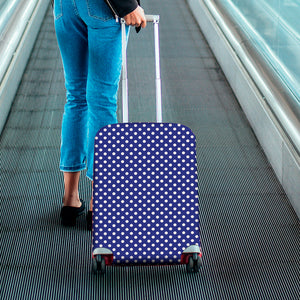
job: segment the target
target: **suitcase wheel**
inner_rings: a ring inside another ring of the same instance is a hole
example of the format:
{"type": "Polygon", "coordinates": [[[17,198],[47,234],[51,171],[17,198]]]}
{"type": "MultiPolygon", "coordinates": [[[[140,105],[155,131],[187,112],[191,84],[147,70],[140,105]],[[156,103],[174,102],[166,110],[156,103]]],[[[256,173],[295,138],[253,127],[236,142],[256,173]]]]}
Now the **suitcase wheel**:
{"type": "Polygon", "coordinates": [[[200,268],[202,264],[202,257],[196,253],[192,254],[194,255],[189,256],[188,262],[186,266],[187,271],[188,273],[195,272],[195,273],[199,272],[200,268]]]}
{"type": "Polygon", "coordinates": [[[100,255],[97,255],[93,257],[92,262],[92,270],[94,274],[98,274],[99,273],[104,274],[106,270],[106,265],[105,258],[100,255]]]}

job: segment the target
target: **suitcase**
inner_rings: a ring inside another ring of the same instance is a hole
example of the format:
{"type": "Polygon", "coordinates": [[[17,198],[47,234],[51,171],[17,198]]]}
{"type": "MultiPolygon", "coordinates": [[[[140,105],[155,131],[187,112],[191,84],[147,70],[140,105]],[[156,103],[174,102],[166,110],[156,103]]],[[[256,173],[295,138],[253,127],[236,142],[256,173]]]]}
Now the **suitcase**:
{"type": "MultiPolygon", "coordinates": [[[[95,138],[93,192],[93,226],[92,230],[93,252],[92,270],[96,273],[104,273],[107,265],[122,265],[185,264],[188,272],[198,272],[202,262],[202,254],[200,240],[198,193],[198,183],[196,153],[196,138],[189,128],[181,124],[167,123],[162,122],[159,53],[159,39],[158,32],[159,16],[147,16],[148,21],[152,21],[154,25],[156,73],[156,113],[157,123],[128,123],[128,101],[126,47],[123,47],[122,93],[123,111],[123,123],[109,125],[99,130],[95,138]]],[[[123,21],[122,26],[123,40],[125,46],[125,26],[123,21]]]]}

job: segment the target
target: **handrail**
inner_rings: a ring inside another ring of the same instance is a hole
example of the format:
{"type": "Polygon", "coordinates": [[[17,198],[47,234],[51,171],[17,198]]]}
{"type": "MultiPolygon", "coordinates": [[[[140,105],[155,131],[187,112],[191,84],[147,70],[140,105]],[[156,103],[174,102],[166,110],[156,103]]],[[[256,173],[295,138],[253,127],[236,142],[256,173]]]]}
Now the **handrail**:
{"type": "Polygon", "coordinates": [[[12,16],[16,10],[17,6],[20,4],[21,0],[11,0],[9,1],[5,1],[2,5],[1,9],[0,10],[0,35],[1,37],[3,33],[7,27],[7,25],[12,16]]]}
{"type": "Polygon", "coordinates": [[[9,66],[11,60],[22,36],[28,22],[39,0],[31,0],[27,1],[23,0],[18,2],[18,4],[15,8],[14,14],[10,10],[11,16],[10,20],[7,23],[6,27],[4,30],[3,34],[1,33],[0,55],[1,59],[0,64],[0,82],[2,83],[3,78],[9,66]]]}
{"type": "Polygon", "coordinates": [[[41,24],[44,16],[49,5],[49,0],[11,0],[10,2],[6,2],[1,6],[0,37],[0,134],[1,134],[17,90],[20,81],[25,68],[41,24]]]}

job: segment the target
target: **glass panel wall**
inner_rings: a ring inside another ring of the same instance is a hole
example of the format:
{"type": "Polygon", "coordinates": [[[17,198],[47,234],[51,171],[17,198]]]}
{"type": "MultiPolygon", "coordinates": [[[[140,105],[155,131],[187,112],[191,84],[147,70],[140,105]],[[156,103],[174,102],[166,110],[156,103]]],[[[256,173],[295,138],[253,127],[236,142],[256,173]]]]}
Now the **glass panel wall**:
{"type": "Polygon", "coordinates": [[[294,96],[297,103],[300,107],[300,17],[300,0],[295,0],[214,0],[216,4],[226,10],[227,12],[247,36],[247,37],[273,69],[276,74],[278,75],[294,96]]]}

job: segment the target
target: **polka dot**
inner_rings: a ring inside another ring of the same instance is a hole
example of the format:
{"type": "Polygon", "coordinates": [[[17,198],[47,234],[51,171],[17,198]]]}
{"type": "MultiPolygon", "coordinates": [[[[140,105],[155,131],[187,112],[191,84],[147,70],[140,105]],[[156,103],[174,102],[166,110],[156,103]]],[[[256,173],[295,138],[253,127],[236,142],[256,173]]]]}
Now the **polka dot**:
{"type": "Polygon", "coordinates": [[[182,251],[190,245],[200,245],[198,202],[198,184],[196,158],[196,138],[189,128],[179,124],[165,123],[129,123],[127,124],[115,124],[104,127],[98,133],[95,139],[94,179],[94,217],[93,248],[109,248],[113,253],[115,263],[176,263],[180,262],[182,251]]]}

